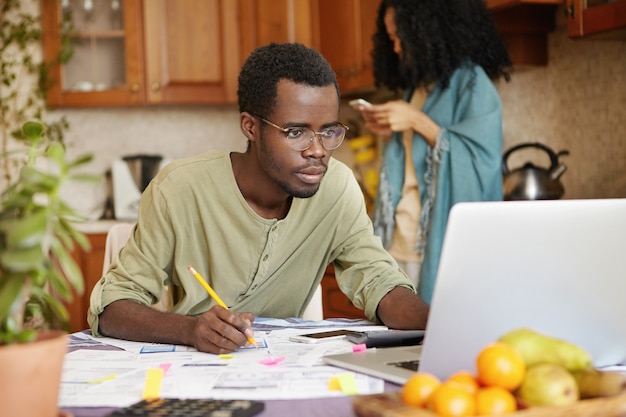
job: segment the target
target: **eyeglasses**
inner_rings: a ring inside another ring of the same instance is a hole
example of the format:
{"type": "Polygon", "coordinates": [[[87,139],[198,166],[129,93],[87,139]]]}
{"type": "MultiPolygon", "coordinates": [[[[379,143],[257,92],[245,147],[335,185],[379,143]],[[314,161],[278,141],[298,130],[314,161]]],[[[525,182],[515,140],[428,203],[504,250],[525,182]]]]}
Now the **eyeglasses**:
{"type": "Polygon", "coordinates": [[[347,131],[349,127],[341,123],[333,127],[324,129],[318,132],[306,127],[282,127],[271,122],[261,117],[255,115],[255,117],[267,124],[281,131],[286,134],[287,142],[290,147],[297,151],[303,151],[309,149],[312,145],[314,138],[318,137],[324,149],[329,150],[333,150],[339,147],[345,137],[347,131]]]}

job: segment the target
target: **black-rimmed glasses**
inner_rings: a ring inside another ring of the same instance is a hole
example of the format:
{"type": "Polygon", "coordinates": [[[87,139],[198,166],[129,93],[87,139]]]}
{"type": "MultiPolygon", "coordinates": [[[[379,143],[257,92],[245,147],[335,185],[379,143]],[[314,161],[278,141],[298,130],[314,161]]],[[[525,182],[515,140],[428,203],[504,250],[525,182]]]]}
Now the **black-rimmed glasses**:
{"type": "Polygon", "coordinates": [[[286,134],[287,142],[292,149],[299,151],[303,151],[309,149],[312,145],[314,138],[318,137],[324,149],[329,150],[333,150],[339,147],[345,137],[346,133],[349,127],[339,122],[338,125],[324,129],[318,132],[306,127],[282,127],[259,116],[253,115],[265,123],[281,131],[286,134]]]}

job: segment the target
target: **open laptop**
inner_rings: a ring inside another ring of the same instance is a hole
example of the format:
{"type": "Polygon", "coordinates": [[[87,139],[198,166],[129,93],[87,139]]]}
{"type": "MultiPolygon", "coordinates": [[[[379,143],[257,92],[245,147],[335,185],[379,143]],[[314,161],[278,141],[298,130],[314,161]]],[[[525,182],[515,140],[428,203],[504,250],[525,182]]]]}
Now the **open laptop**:
{"type": "Polygon", "coordinates": [[[420,352],[419,347],[388,348],[326,357],[325,363],[376,376],[402,385],[414,372],[399,368],[391,363],[420,358],[419,369],[444,378],[459,370],[474,370],[475,358],[482,347],[514,328],[525,327],[578,344],[590,352],[596,367],[626,362],[626,199],[513,201],[461,203],[451,209],[425,336],[420,352]]]}

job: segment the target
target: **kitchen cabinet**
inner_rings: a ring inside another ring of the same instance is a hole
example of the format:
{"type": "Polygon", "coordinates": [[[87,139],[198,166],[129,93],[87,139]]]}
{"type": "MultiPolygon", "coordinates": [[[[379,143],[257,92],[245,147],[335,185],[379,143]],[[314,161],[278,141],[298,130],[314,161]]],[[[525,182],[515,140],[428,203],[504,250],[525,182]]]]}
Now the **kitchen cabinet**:
{"type": "Polygon", "coordinates": [[[514,66],[545,66],[548,62],[548,34],[555,29],[555,20],[557,7],[563,4],[563,0],[487,0],[487,7],[492,10],[496,26],[507,46],[511,60],[514,66]]]}
{"type": "Polygon", "coordinates": [[[355,307],[347,297],[339,288],[335,278],[334,266],[331,263],[326,270],[322,282],[322,292],[323,314],[324,318],[366,318],[362,310],[355,307]]]}
{"type": "Polygon", "coordinates": [[[371,52],[373,46],[372,37],[376,30],[376,20],[380,0],[319,0],[318,4],[319,10],[319,51],[328,59],[336,73],[340,89],[345,92],[373,86],[374,82],[371,52]]]}
{"type": "Polygon", "coordinates": [[[566,0],[566,11],[569,36],[573,38],[579,38],[592,35],[596,36],[600,35],[604,37],[622,39],[626,39],[626,0],[566,0]]]}
{"type": "Polygon", "coordinates": [[[162,104],[217,103],[235,103],[237,77],[239,69],[239,47],[237,2],[226,0],[113,0],[107,1],[79,0],[49,0],[42,3],[44,56],[48,62],[53,62],[61,48],[63,33],[60,23],[64,13],[71,13],[73,25],[70,36],[75,55],[64,65],[52,65],[51,76],[54,81],[47,98],[49,106],[116,106],[162,104]]]}
{"type": "Polygon", "coordinates": [[[141,0],[107,1],[47,0],[42,2],[42,34],[44,59],[52,65],[50,69],[51,85],[47,95],[47,102],[51,107],[79,106],[137,105],[145,102],[143,60],[141,0]],[[69,41],[73,50],[73,57],[65,64],[61,65],[56,62],[64,42],[64,31],[69,31],[69,41]],[[61,27],[64,14],[71,14],[71,29],[61,27]]]}
{"type": "Polygon", "coordinates": [[[236,92],[239,67],[239,43],[237,19],[237,2],[230,0],[144,0],[144,28],[146,71],[146,95],[148,103],[182,104],[187,103],[236,103],[236,92]]]}
{"type": "Polygon", "coordinates": [[[272,42],[298,42],[315,48],[323,54],[336,72],[341,91],[345,92],[372,87],[374,83],[371,58],[372,38],[376,28],[376,18],[380,0],[239,0],[240,6],[241,60],[243,61],[254,48],[272,42]]]}
{"type": "Polygon", "coordinates": [[[66,304],[70,316],[69,323],[71,332],[81,331],[88,328],[87,318],[87,314],[89,307],[89,302],[91,291],[94,286],[102,276],[102,271],[104,258],[106,238],[106,233],[86,234],[91,246],[91,251],[85,251],[81,249],[76,249],[73,253],[73,257],[77,264],[83,274],[84,282],[84,291],[82,295],[75,294],[74,298],[71,302],[66,304]]]}

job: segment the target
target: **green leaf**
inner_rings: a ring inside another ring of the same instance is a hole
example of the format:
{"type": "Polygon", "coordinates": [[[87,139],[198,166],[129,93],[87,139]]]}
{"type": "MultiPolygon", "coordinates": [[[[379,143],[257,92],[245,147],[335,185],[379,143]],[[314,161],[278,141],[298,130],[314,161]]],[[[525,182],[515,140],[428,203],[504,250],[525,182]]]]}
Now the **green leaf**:
{"type": "Polygon", "coordinates": [[[94,174],[84,173],[80,173],[78,174],[72,174],[67,178],[70,180],[79,182],[90,183],[98,183],[102,182],[102,176],[94,174]]]}
{"type": "Polygon", "coordinates": [[[17,248],[28,248],[41,244],[46,231],[48,212],[44,209],[39,209],[34,211],[31,215],[23,218],[13,219],[10,218],[0,221],[0,230],[4,231],[7,246],[17,248]]]}
{"type": "Polygon", "coordinates": [[[23,343],[31,342],[35,340],[37,335],[37,331],[34,329],[25,329],[16,334],[16,341],[23,343]]]}
{"type": "Polygon", "coordinates": [[[22,289],[24,288],[25,282],[23,277],[15,275],[9,275],[7,276],[3,276],[0,282],[0,320],[3,321],[10,315],[12,307],[14,306],[15,302],[21,300],[22,289]]]}
{"type": "MultiPolygon", "coordinates": [[[[63,303],[50,294],[42,291],[38,295],[44,302],[61,321],[67,322],[69,318],[69,314],[66,308],[63,303]]],[[[51,321],[50,317],[48,321],[51,321]]]]}
{"type": "Polygon", "coordinates": [[[77,157],[77,158],[72,161],[68,163],[68,167],[72,168],[89,163],[93,160],[93,155],[91,154],[84,154],[77,157]]]}
{"type": "Polygon", "coordinates": [[[45,259],[41,246],[36,246],[31,248],[25,248],[6,250],[0,253],[0,264],[3,270],[18,273],[25,273],[36,269],[42,265],[45,259]]]}
{"type": "Polygon", "coordinates": [[[47,149],[45,155],[54,160],[63,173],[67,171],[67,166],[65,158],[65,149],[63,145],[59,142],[55,142],[49,145],[47,149]]]}
{"type": "Polygon", "coordinates": [[[25,166],[21,169],[20,174],[21,178],[25,187],[35,193],[38,192],[50,192],[57,188],[60,181],[58,176],[42,172],[30,166],[25,166]]]}
{"type": "Polygon", "coordinates": [[[48,279],[51,286],[58,295],[62,298],[68,301],[72,299],[72,292],[67,280],[66,281],[66,277],[56,270],[51,270],[48,275],[48,279]]]}
{"type": "Polygon", "coordinates": [[[45,129],[43,124],[37,122],[29,121],[23,124],[22,130],[25,136],[35,142],[42,136],[45,129]]]}
{"type": "Polygon", "coordinates": [[[78,293],[82,293],[84,289],[84,285],[82,273],[80,269],[69,252],[57,241],[56,243],[51,246],[51,250],[56,260],[60,266],[60,270],[73,287],[78,293]]]}

